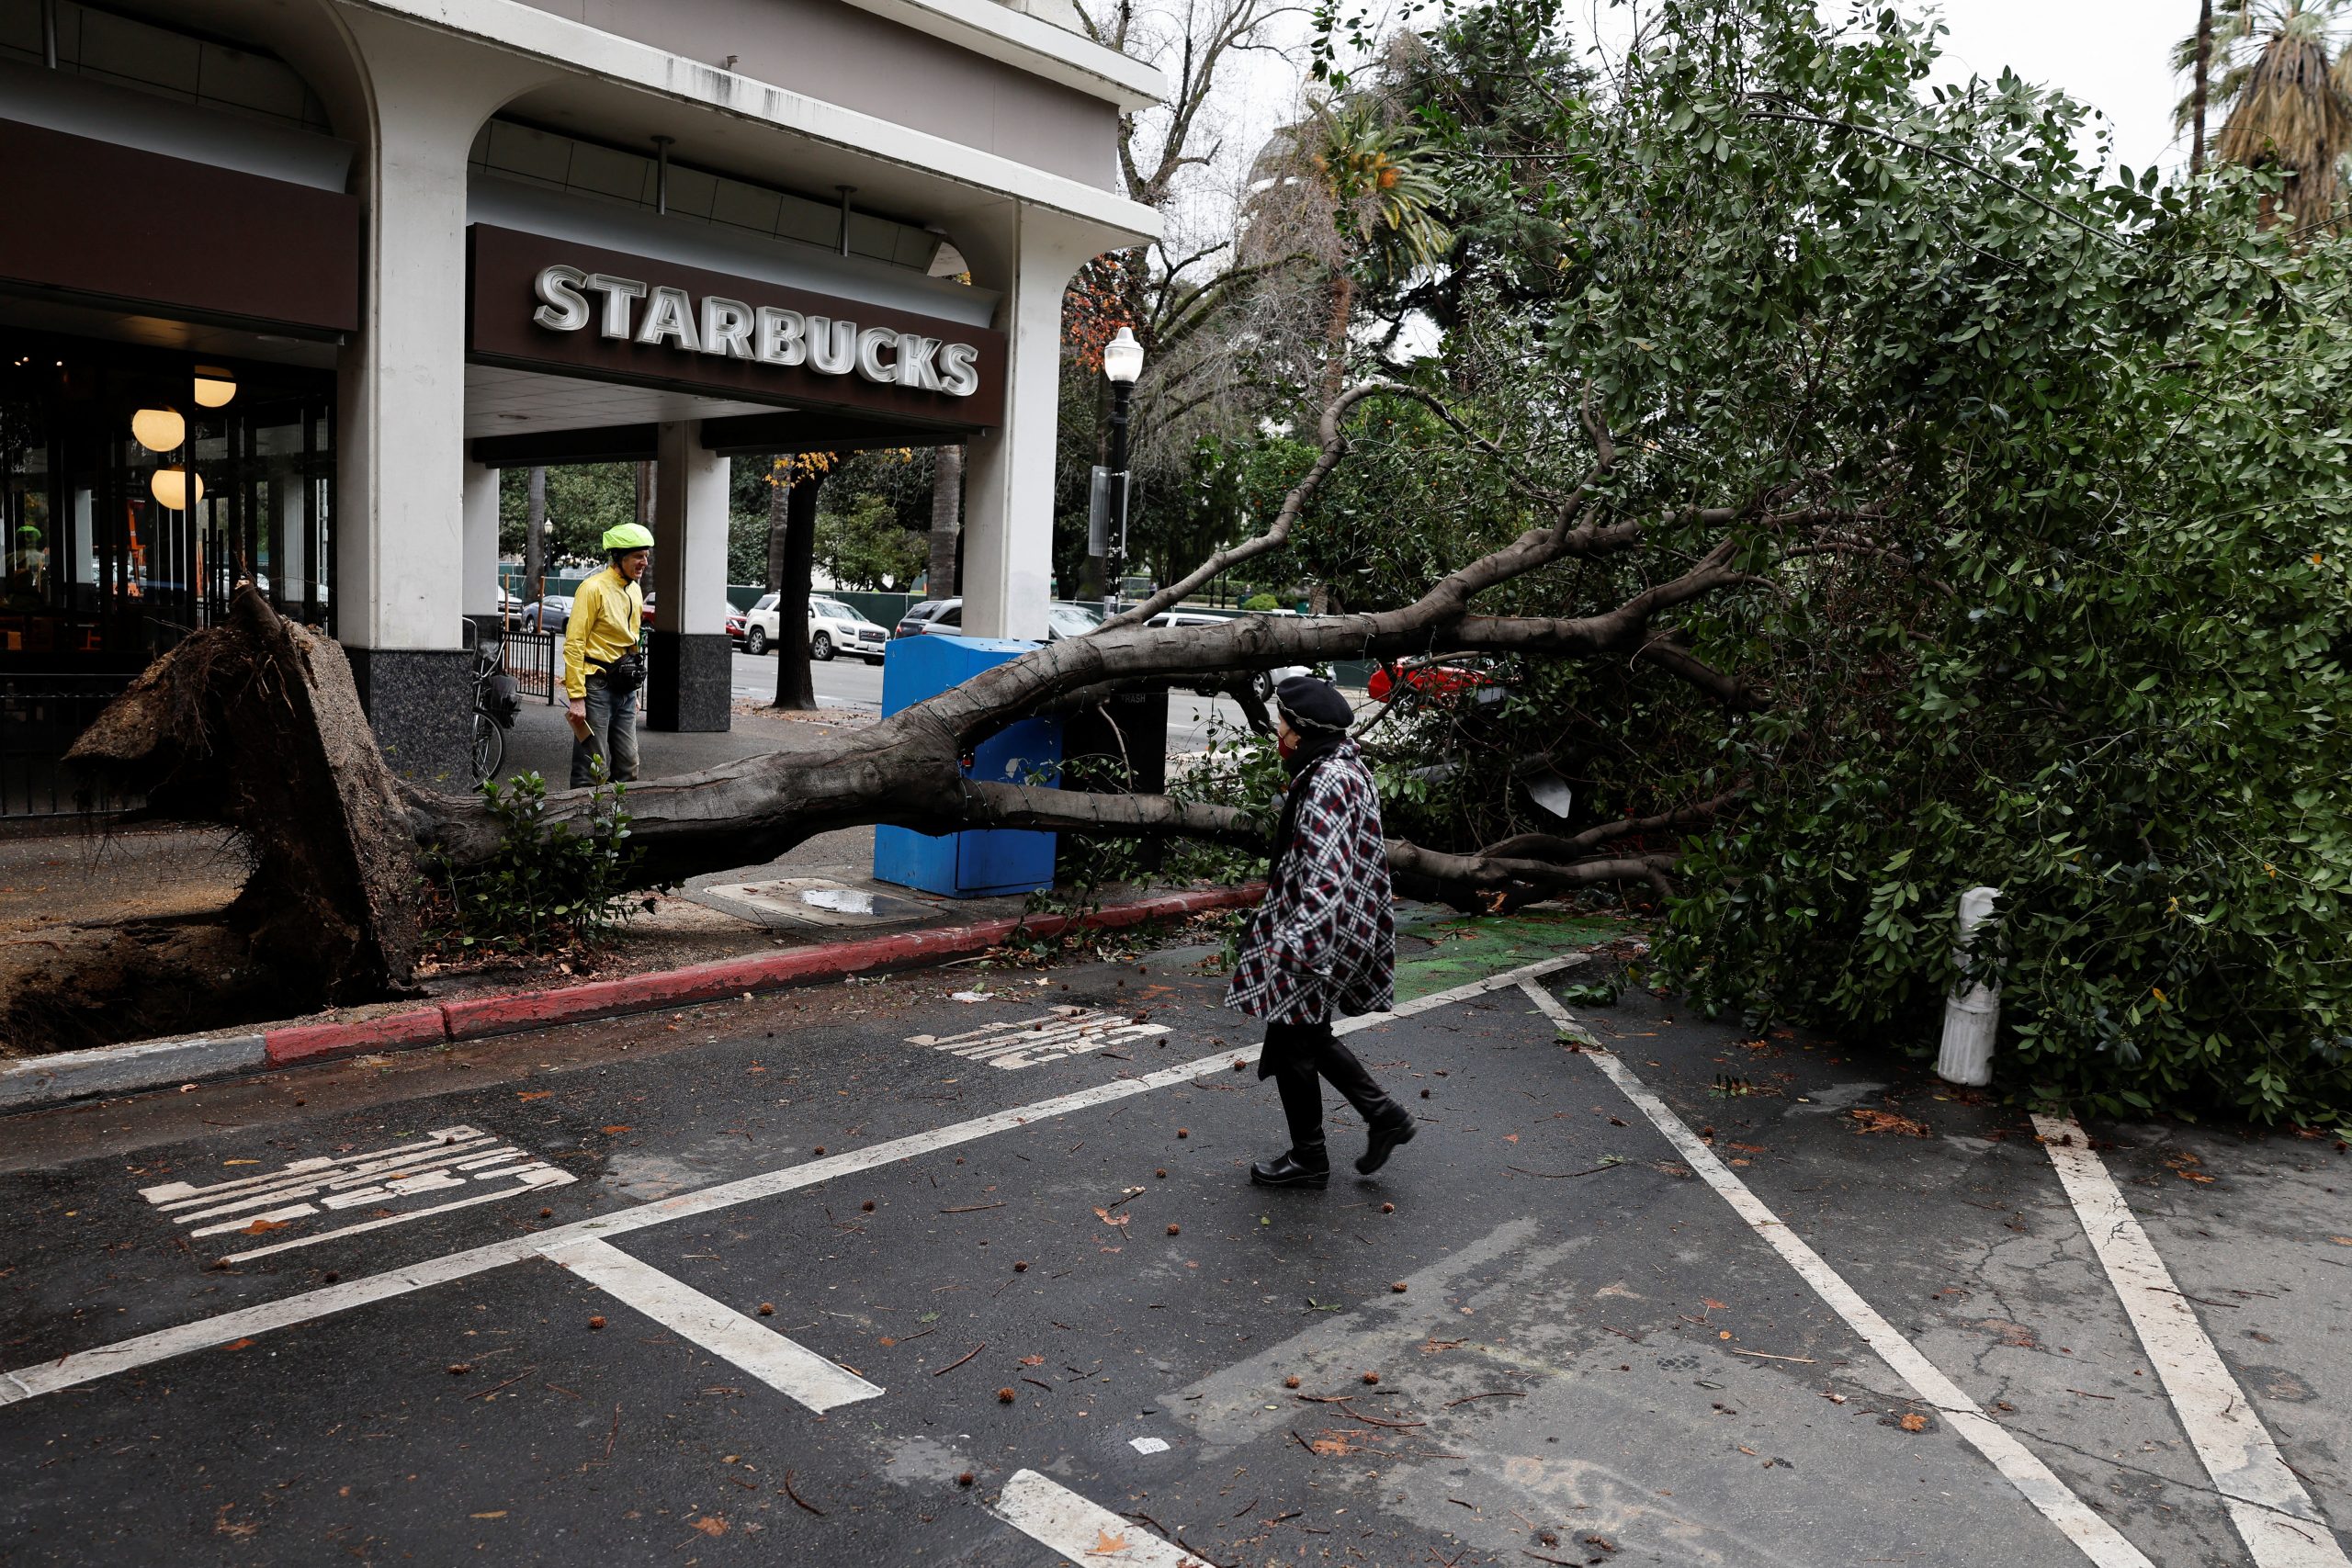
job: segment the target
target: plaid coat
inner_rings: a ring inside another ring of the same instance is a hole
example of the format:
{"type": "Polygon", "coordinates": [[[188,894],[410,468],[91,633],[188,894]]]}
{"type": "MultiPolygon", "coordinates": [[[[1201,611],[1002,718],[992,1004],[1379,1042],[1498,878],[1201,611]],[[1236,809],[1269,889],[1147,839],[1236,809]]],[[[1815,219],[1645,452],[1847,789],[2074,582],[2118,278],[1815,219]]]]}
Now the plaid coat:
{"type": "Polygon", "coordinates": [[[1226,1004],[1270,1022],[1317,1024],[1335,1015],[1385,1011],[1392,1005],[1395,941],[1391,890],[1377,796],[1370,773],[1352,741],[1346,741],[1307,772],[1293,839],[1273,865],[1267,894],[1246,929],[1226,1004]]]}

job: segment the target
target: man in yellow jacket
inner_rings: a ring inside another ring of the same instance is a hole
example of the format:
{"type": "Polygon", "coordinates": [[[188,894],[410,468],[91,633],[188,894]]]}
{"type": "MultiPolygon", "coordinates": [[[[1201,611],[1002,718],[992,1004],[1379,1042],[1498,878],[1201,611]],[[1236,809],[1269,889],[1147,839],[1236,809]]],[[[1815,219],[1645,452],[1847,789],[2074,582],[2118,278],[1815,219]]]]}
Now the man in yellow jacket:
{"type": "Polygon", "coordinates": [[[605,778],[617,782],[634,782],[638,773],[637,710],[644,676],[643,656],[639,651],[643,600],[640,585],[653,541],[650,530],[633,522],[610,528],[602,538],[609,565],[577,588],[566,627],[564,672],[569,715],[575,736],[571,762],[570,785],[583,788],[594,782],[597,760],[603,759],[605,778]]]}

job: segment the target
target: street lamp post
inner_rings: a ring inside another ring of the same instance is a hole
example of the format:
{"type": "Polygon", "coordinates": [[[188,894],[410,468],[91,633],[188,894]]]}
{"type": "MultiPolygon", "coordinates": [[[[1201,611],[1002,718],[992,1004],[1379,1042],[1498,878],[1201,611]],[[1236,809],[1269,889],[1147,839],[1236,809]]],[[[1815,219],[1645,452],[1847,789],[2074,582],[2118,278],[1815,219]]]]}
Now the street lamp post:
{"type": "Polygon", "coordinates": [[[1129,327],[1123,326],[1103,350],[1103,370],[1113,392],[1105,538],[1110,567],[1105,575],[1103,612],[1106,618],[1115,615],[1124,570],[1129,485],[1128,449],[1130,399],[1143,364],[1144,351],[1129,327]]]}

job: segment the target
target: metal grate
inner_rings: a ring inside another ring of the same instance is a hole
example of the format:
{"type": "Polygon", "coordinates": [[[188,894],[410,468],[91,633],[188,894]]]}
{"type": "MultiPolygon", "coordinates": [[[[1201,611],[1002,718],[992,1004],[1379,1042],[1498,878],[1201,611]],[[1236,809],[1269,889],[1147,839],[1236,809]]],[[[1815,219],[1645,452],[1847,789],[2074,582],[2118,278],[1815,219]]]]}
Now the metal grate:
{"type": "Polygon", "coordinates": [[[0,822],[119,812],[141,804],[139,800],[92,794],[62,763],[63,753],[134,677],[121,673],[36,672],[0,675],[0,822]]]}
{"type": "Polygon", "coordinates": [[[503,634],[503,666],[507,674],[514,679],[523,695],[539,697],[551,706],[561,700],[561,684],[559,674],[562,637],[561,632],[529,630],[518,626],[507,628],[503,634]]]}

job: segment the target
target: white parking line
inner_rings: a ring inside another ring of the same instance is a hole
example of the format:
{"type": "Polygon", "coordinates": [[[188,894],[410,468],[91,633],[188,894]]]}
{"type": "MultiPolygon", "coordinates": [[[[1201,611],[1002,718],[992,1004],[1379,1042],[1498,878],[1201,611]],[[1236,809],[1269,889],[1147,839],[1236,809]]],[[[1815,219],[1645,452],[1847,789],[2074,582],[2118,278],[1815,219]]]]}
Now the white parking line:
{"type": "Polygon", "coordinates": [[[1208,1562],[1032,1470],[1023,1470],[1011,1476],[990,1512],[1073,1563],[1135,1565],[1138,1568],[1212,1568],[1208,1562]]]}
{"type": "Polygon", "coordinates": [[[2175,1406],[2178,1418],[2258,1568],[2347,1568],[2347,1560],[2324,1517],[2296,1479],[2174,1280],[2075,1119],[2034,1115],[2035,1124],[2081,1224],[2175,1406]]]}
{"type": "Polygon", "coordinates": [[[1733,1173],[1622,1060],[1595,1039],[1547,989],[1531,980],[1522,984],[1527,995],[1566,1033],[1591,1048],[1584,1053],[1670,1142],[1690,1167],[1920,1397],[1939,1412],[2099,1568],[2154,1568],[2148,1558],[2086,1504],[2013,1435],[2002,1427],[1882,1316],[1733,1173]]]}
{"type": "MultiPolygon", "coordinates": [[[[502,1241],[163,1329],[0,1374],[0,1406],[451,1281],[532,1258],[567,1241],[621,1234],[800,1190],[849,1175],[953,1147],[1027,1124],[1170,1087],[1257,1059],[1259,1045],[1227,1050],[1149,1075],[1119,1078],[1045,1100],[650,1202],[632,1209],[552,1227],[531,1237],[502,1241]]],[[[1342,1034],[1468,999],[1586,962],[1589,954],[1577,953],[1540,961],[1401,1004],[1394,1012],[1347,1020],[1334,1027],[1342,1034]]]]}
{"type": "Polygon", "coordinates": [[[544,1255],[634,1309],[820,1414],[841,1405],[883,1395],[885,1390],[606,1242],[591,1238],[541,1249],[544,1255]]]}

